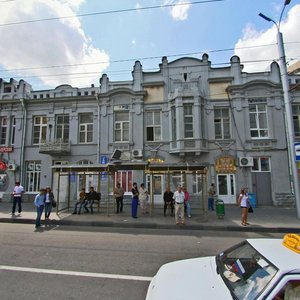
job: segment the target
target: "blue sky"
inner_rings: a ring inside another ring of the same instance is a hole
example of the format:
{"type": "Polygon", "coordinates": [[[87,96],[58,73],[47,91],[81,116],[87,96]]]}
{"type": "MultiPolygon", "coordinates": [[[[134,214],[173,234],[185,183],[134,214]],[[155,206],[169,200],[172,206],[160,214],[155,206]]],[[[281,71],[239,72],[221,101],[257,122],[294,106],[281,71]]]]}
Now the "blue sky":
{"type": "MultiPolygon", "coordinates": [[[[70,84],[75,87],[86,87],[92,84],[99,85],[99,77],[106,72],[111,80],[129,80],[135,59],[139,59],[143,66],[144,71],[156,71],[163,55],[167,56],[169,61],[176,59],[183,55],[201,58],[204,52],[208,53],[213,66],[217,67],[226,65],[234,54],[239,55],[244,66],[244,71],[251,72],[268,70],[270,63],[278,57],[276,45],[276,30],[275,25],[264,20],[257,15],[261,12],[278,22],[284,0],[227,0],[221,1],[163,0],[0,0],[0,77],[6,80],[10,78],[23,79],[32,84],[34,90],[52,88],[62,84],[70,84]],[[28,21],[48,18],[56,18],[50,21],[28,22],[28,21]],[[172,5],[174,6],[145,9],[145,7],[172,5]],[[113,12],[111,11],[130,10],[125,12],[113,12]],[[103,14],[100,12],[112,12],[103,14]],[[85,14],[89,16],[78,16],[85,14]]],[[[300,59],[300,1],[292,0],[285,10],[282,20],[281,27],[284,37],[287,60],[290,65],[300,59]]]]}

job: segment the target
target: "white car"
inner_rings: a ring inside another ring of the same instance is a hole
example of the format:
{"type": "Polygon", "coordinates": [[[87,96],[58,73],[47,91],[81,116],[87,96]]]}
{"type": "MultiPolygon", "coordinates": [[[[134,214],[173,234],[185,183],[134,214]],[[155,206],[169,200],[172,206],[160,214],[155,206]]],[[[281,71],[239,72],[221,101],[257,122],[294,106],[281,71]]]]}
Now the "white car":
{"type": "Polygon", "coordinates": [[[152,280],[148,289],[146,300],[187,300],[202,299],[206,300],[247,299],[300,299],[300,236],[293,234],[287,234],[283,240],[279,239],[248,239],[241,243],[215,256],[183,260],[170,263],[163,265],[152,280]]]}

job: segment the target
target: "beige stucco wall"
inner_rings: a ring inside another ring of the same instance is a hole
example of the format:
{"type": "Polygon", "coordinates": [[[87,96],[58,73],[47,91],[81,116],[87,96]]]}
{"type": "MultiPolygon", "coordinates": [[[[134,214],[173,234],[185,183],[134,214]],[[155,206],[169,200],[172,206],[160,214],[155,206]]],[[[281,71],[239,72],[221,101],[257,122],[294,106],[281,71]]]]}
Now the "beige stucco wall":
{"type": "Polygon", "coordinates": [[[222,99],[227,98],[226,88],[230,85],[229,84],[228,82],[222,82],[218,83],[210,83],[209,86],[210,93],[210,97],[214,99],[222,99]]]}
{"type": "Polygon", "coordinates": [[[162,86],[161,87],[157,87],[155,86],[153,87],[145,87],[144,90],[147,91],[147,95],[145,99],[146,104],[147,103],[151,103],[162,102],[164,97],[163,96],[163,92],[164,90],[162,86]]]}

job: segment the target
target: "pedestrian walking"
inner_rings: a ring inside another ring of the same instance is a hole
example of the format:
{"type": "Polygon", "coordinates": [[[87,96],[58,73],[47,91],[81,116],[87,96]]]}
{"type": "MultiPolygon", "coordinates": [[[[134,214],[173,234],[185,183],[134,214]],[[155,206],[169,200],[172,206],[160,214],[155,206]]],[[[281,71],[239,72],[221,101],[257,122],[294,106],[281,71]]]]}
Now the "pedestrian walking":
{"type": "Polygon", "coordinates": [[[147,208],[148,193],[144,186],[143,182],[141,185],[140,184],[138,199],[139,197],[139,202],[141,209],[142,214],[144,214],[148,213],[147,208]]]}
{"type": "Polygon", "coordinates": [[[242,210],[242,214],[241,225],[244,226],[250,225],[248,222],[248,209],[249,201],[248,190],[245,186],[245,188],[242,188],[238,199],[238,204],[241,208],[242,210]]]}
{"type": "Polygon", "coordinates": [[[139,194],[137,186],[137,183],[135,182],[133,183],[132,194],[132,199],[131,208],[132,218],[137,218],[138,202],[139,201],[138,198],[139,194]]]}
{"type": "Polygon", "coordinates": [[[171,191],[169,186],[167,186],[166,191],[165,191],[163,196],[164,204],[164,216],[166,216],[166,211],[168,207],[169,207],[171,211],[171,215],[173,216],[174,210],[174,201],[173,197],[174,193],[171,191]]]}
{"type": "Polygon", "coordinates": [[[177,187],[177,191],[174,193],[173,198],[175,202],[175,220],[176,224],[182,223],[183,224],[185,223],[184,210],[184,191],[183,193],[182,188],[180,185],[177,187]]]}
{"type": "Polygon", "coordinates": [[[13,216],[15,215],[16,205],[18,205],[18,213],[21,214],[22,210],[22,196],[24,192],[24,190],[23,186],[21,186],[19,181],[17,181],[16,180],[14,189],[12,193],[13,197],[12,215],[13,216]]]}
{"type": "Polygon", "coordinates": [[[214,211],[214,198],[216,194],[215,186],[214,183],[212,183],[208,191],[208,210],[210,211],[214,211]]]}
{"type": "Polygon", "coordinates": [[[186,214],[188,218],[191,218],[191,211],[190,196],[186,188],[187,187],[183,187],[184,197],[184,206],[186,214]]]}
{"type": "Polygon", "coordinates": [[[54,195],[50,187],[46,187],[45,194],[45,220],[48,220],[50,216],[52,209],[53,204],[55,200],[54,199],[54,195]]]}
{"type": "Polygon", "coordinates": [[[113,192],[116,202],[116,213],[122,213],[123,211],[123,204],[124,192],[123,188],[122,188],[120,183],[118,182],[113,192]]]}
{"type": "Polygon", "coordinates": [[[35,224],[35,228],[39,228],[41,225],[41,217],[43,213],[45,202],[45,189],[40,189],[39,195],[38,193],[36,196],[34,202],[34,204],[36,208],[37,214],[35,224]]]}

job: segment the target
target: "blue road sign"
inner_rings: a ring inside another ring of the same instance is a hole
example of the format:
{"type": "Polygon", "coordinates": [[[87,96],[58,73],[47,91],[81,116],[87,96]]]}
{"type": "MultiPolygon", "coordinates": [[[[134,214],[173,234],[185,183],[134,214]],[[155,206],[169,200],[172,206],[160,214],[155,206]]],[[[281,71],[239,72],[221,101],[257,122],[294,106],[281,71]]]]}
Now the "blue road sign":
{"type": "Polygon", "coordinates": [[[296,143],[294,143],[295,150],[296,160],[298,163],[300,160],[300,143],[298,142],[296,143]]]}
{"type": "MultiPolygon", "coordinates": [[[[107,164],[108,162],[108,156],[101,156],[100,159],[100,163],[103,164],[107,164]]],[[[106,181],[107,179],[107,173],[105,172],[101,172],[101,177],[100,175],[101,181],[106,181]]]]}
{"type": "Polygon", "coordinates": [[[101,156],[100,159],[100,163],[103,164],[107,164],[108,162],[108,156],[101,156]]]}

